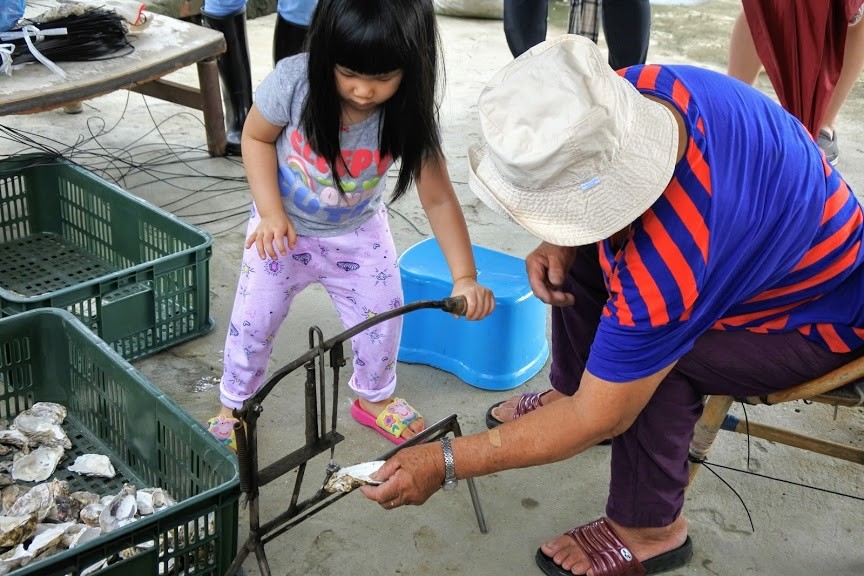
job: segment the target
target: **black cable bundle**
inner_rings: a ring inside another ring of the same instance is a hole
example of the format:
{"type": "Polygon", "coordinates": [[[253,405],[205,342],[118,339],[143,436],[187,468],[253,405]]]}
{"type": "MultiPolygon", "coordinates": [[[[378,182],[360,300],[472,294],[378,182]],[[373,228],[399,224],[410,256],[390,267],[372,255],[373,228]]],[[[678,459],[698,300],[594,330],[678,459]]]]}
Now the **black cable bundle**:
{"type": "MultiPolygon", "coordinates": [[[[10,31],[19,31],[28,24],[32,24],[42,31],[60,28],[67,28],[67,35],[45,35],[38,41],[31,35],[30,40],[38,51],[48,59],[55,62],[90,61],[114,58],[131,53],[135,48],[126,40],[127,29],[122,18],[113,11],[97,8],[88,9],[78,14],[72,14],[45,22],[19,21],[19,27],[10,31]]],[[[24,38],[17,38],[7,42],[16,46],[12,54],[14,65],[37,61],[30,51],[24,38]]]]}

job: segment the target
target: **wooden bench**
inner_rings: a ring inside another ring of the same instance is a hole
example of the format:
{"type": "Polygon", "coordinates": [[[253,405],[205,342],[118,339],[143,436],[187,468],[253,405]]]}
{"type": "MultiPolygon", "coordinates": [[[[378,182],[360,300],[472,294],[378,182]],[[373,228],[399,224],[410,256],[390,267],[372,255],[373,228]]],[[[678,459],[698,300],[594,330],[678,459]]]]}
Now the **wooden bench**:
{"type": "Polygon", "coordinates": [[[740,433],[791,446],[864,465],[864,448],[846,445],[805,435],[792,430],[778,428],[751,421],[742,422],[727,413],[735,400],[751,405],[762,404],[770,405],[795,400],[805,400],[837,406],[858,407],[864,403],[864,361],[862,357],[823,376],[791,388],[760,397],[734,398],[730,396],[708,396],[703,413],[695,427],[694,436],[690,446],[690,481],[692,482],[702,463],[706,458],[711,446],[720,430],[740,433]]]}

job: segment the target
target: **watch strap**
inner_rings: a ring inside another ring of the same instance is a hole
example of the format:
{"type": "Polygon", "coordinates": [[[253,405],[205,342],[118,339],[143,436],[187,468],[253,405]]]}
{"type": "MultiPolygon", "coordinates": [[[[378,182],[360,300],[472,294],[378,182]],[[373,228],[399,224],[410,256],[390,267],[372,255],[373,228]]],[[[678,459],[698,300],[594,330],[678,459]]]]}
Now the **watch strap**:
{"type": "Polygon", "coordinates": [[[456,481],[455,468],[455,461],[453,456],[450,438],[448,436],[444,436],[440,439],[441,443],[445,466],[445,476],[444,483],[451,483],[456,481]]]}

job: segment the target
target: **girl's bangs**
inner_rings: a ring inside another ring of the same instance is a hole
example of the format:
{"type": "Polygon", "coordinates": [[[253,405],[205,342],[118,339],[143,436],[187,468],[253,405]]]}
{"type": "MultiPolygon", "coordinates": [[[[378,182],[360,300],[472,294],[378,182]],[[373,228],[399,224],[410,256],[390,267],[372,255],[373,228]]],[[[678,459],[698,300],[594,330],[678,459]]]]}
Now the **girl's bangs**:
{"type": "Polygon", "coordinates": [[[410,59],[407,48],[400,34],[394,34],[384,25],[385,19],[380,19],[378,25],[356,26],[334,35],[333,55],[335,63],[358,73],[368,75],[378,75],[388,73],[398,69],[404,70],[410,59]]]}

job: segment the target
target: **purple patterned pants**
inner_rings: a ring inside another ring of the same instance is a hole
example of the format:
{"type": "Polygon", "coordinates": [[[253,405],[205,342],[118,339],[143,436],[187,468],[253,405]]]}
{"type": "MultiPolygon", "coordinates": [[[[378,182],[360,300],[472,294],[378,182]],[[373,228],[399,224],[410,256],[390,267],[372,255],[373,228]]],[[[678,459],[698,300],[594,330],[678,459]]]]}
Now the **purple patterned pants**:
{"type": "MultiPolygon", "coordinates": [[[[347,329],[377,314],[402,305],[402,291],[396,251],[390,231],[386,212],[384,208],[356,231],[334,237],[314,237],[298,236],[295,249],[276,259],[261,260],[254,246],[244,251],[238,286],[224,350],[224,369],[220,387],[221,402],[225,407],[238,408],[262,386],[274,339],[287,315],[293,298],[312,282],[319,282],[328,291],[343,326],[347,329]]],[[[357,395],[373,402],[391,397],[396,384],[395,366],[401,333],[401,318],[396,318],[376,325],[352,338],[353,372],[349,385],[357,395]]],[[[247,235],[254,230],[259,221],[257,214],[250,218],[247,235]]]]}
{"type": "MultiPolygon", "coordinates": [[[[689,474],[687,458],[695,424],[703,410],[703,395],[753,396],[788,388],[824,374],[863,355],[864,348],[845,354],[832,353],[795,332],[779,334],[757,334],[743,331],[725,332],[711,330],[696,340],[694,348],[682,357],[661,384],[629,430],[614,439],[612,444],[610,492],[606,512],[609,518],[627,527],[660,527],[670,525],[681,512],[689,474]]],[[[578,388],[607,294],[602,279],[596,246],[581,248],[565,287],[577,297],[575,306],[552,309],[552,361],[550,376],[553,388],[571,396],[578,388]]]]}

